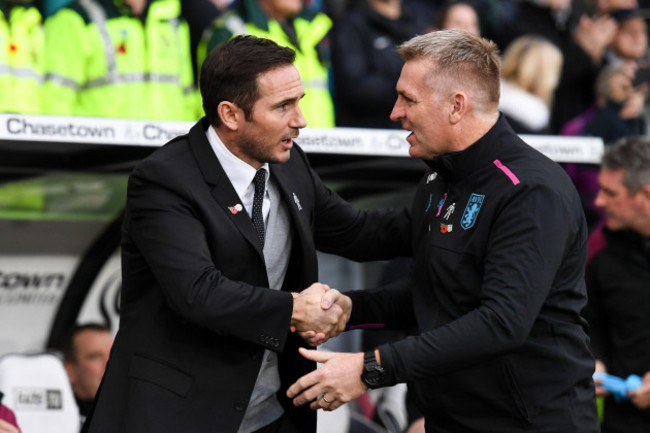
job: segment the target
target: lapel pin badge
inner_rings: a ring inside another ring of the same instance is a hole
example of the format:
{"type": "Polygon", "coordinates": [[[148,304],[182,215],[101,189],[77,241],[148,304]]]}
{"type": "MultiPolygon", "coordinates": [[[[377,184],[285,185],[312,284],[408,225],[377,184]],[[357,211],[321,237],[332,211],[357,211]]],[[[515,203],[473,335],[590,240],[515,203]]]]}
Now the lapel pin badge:
{"type": "Polygon", "coordinates": [[[242,205],[241,204],[237,204],[233,206],[229,206],[228,208],[233,215],[235,215],[243,209],[242,205]]]}
{"type": "Polygon", "coordinates": [[[436,179],[438,174],[436,173],[438,172],[436,172],[429,174],[427,177],[426,184],[428,184],[436,179]]]}
{"type": "Polygon", "coordinates": [[[292,193],[294,201],[299,211],[302,210],[302,205],[301,207],[300,201],[295,193],[292,193]]]}

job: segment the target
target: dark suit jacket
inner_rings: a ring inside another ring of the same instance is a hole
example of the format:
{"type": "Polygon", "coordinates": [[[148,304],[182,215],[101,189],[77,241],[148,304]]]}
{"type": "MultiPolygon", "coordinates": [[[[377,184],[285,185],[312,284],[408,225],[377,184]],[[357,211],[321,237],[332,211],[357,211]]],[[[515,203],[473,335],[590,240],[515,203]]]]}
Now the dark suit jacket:
{"type": "Polygon", "coordinates": [[[380,259],[410,253],[409,236],[410,216],[404,211],[359,211],[325,187],[310,167],[304,153],[294,145],[290,160],[283,164],[271,164],[270,173],[277,183],[290,215],[294,239],[289,266],[282,291],[270,291],[261,250],[254,227],[246,211],[232,212],[229,208],[241,202],[204,135],[209,123],[204,118],[187,134],[168,143],[138,165],[130,177],[122,243],[123,286],[120,327],[94,409],[84,428],[90,432],[188,432],[197,433],[236,432],[242,420],[258,374],[264,349],[278,351],[282,386],[278,397],[300,432],[315,432],[315,413],[308,408],[295,408],[285,396],[286,388],[302,375],[315,368],[315,364],[300,357],[296,348],[306,345],[299,337],[288,332],[293,302],[290,291],[300,291],[318,279],[316,249],[358,260],[380,259]]]}

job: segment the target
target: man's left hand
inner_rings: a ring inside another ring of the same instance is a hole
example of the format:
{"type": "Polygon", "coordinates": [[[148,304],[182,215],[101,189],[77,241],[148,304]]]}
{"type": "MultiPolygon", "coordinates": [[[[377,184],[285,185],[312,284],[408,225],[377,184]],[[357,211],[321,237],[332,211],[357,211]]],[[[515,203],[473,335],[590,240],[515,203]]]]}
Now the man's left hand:
{"type": "Polygon", "coordinates": [[[302,377],[287,389],[287,396],[293,399],[294,405],[299,406],[311,401],[310,408],[315,410],[321,408],[329,412],[358,397],[366,391],[367,387],[361,380],[364,361],[362,352],[356,353],[326,352],[300,348],[299,351],[301,355],[310,360],[323,363],[320,368],[302,377]]]}

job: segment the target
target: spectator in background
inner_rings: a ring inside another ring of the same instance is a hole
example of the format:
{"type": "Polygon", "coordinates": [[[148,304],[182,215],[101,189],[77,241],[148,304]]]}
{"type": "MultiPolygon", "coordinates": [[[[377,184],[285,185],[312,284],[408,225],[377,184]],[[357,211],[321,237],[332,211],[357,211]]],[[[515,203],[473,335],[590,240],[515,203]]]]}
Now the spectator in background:
{"type": "Polygon", "coordinates": [[[69,378],[80,413],[82,425],[88,415],[105,371],[113,341],[113,337],[109,327],[104,325],[91,323],[75,327],[69,333],[62,344],[64,367],[69,378]]]}
{"type": "Polygon", "coordinates": [[[571,8],[571,0],[525,0],[518,4],[516,13],[509,26],[504,26],[494,39],[502,50],[506,49],[510,43],[520,36],[529,34],[543,36],[558,47],[563,55],[563,68],[551,112],[551,133],[557,133],[566,122],[585,111],[594,101],[593,87],[602,62],[605,50],[613,38],[617,28],[616,21],[607,15],[596,18],[586,15],[574,15],[571,8]]]}
{"type": "MultiPolygon", "coordinates": [[[[647,53],[648,43],[647,26],[643,12],[638,9],[636,0],[620,0],[618,1],[604,1],[598,2],[598,10],[600,14],[610,13],[619,25],[611,43],[607,47],[601,67],[602,70],[607,64],[616,63],[625,63],[635,86],[648,81],[650,77],[650,70],[647,63],[647,53]]],[[[586,125],[595,113],[598,104],[602,105],[607,96],[605,86],[607,79],[603,74],[598,85],[598,77],[594,83],[595,93],[594,103],[585,110],[564,124],[560,132],[563,135],[581,135],[586,125]]]]}
{"type": "Polygon", "coordinates": [[[646,433],[650,431],[650,185],[650,140],[645,137],[634,136],[624,138],[605,150],[599,178],[600,188],[595,203],[605,211],[607,227],[602,230],[606,241],[605,247],[595,254],[587,266],[586,276],[589,300],[585,315],[590,324],[590,334],[593,350],[597,360],[596,371],[607,372],[625,379],[632,373],[643,377],[642,388],[628,393],[629,399],[618,401],[597,384],[597,395],[606,395],[604,408],[603,431],[609,433],[646,433]]]}
{"type": "Polygon", "coordinates": [[[606,55],[607,62],[621,61],[633,64],[639,67],[647,67],[648,45],[648,28],[644,12],[638,9],[634,8],[632,9],[618,9],[611,12],[611,16],[619,23],[618,29],[612,41],[609,45],[606,55]]]}
{"type": "Polygon", "coordinates": [[[187,20],[190,34],[190,50],[192,61],[194,82],[198,84],[198,78],[199,66],[197,62],[197,55],[200,42],[206,29],[212,25],[213,21],[226,11],[231,4],[231,0],[181,0],[182,16],[187,20]]]}
{"type": "Polygon", "coordinates": [[[400,123],[390,120],[390,113],[397,96],[395,85],[399,77],[403,62],[396,50],[398,45],[416,35],[428,31],[426,18],[410,9],[410,0],[357,0],[355,7],[336,23],[331,34],[332,64],[337,126],[376,128],[400,128],[400,123]]]}
{"type": "Polygon", "coordinates": [[[196,120],[199,116],[197,94],[193,81],[188,24],[181,18],[180,0],[117,0],[111,1],[75,0],[45,20],[45,70],[47,74],[44,91],[46,96],[44,111],[48,114],[167,120],[196,120]]]}
{"type": "Polygon", "coordinates": [[[509,26],[516,12],[520,0],[473,0],[472,4],[479,17],[481,32],[482,36],[493,41],[496,35],[500,33],[504,26],[509,26]]]}
{"type": "Polygon", "coordinates": [[[0,391],[0,433],[20,433],[20,430],[18,426],[14,412],[5,405],[1,403],[3,395],[0,391]]]}
{"type": "MultiPolygon", "coordinates": [[[[610,14],[619,25],[611,43],[607,47],[600,70],[594,85],[594,102],[582,112],[564,124],[560,132],[563,135],[584,135],[601,137],[606,144],[630,135],[642,135],[646,133],[647,127],[648,111],[646,107],[650,70],[647,64],[647,50],[648,44],[647,25],[643,11],[638,9],[636,0],[612,0],[598,2],[598,12],[602,14],[610,14]]],[[[599,166],[588,164],[562,163],[563,166],[572,179],[582,198],[586,216],[591,231],[595,230],[603,221],[604,213],[593,204],[598,190],[599,166]]]]}
{"type": "Polygon", "coordinates": [[[41,13],[33,3],[28,1],[8,0],[0,0],[0,43],[2,47],[0,51],[0,112],[35,114],[41,113],[42,109],[43,52],[44,36],[41,13]]]}
{"type": "Polygon", "coordinates": [[[595,10],[595,15],[601,15],[601,16],[610,14],[612,11],[622,9],[633,9],[639,7],[639,2],[636,0],[594,0],[592,3],[595,10]]]}
{"type": "Polygon", "coordinates": [[[561,51],[554,45],[544,38],[539,36],[521,36],[508,46],[503,55],[501,77],[501,93],[499,108],[509,121],[514,130],[519,133],[530,134],[549,133],[550,111],[555,90],[558,84],[562,68],[563,58],[561,51]]]}
{"type": "Polygon", "coordinates": [[[643,111],[648,88],[647,82],[633,88],[634,67],[628,63],[617,61],[608,65],[600,72],[596,85],[597,109],[584,128],[583,135],[601,137],[606,144],[611,143],[623,137],[634,135],[641,135],[645,134],[646,126],[643,111]]]}
{"type": "MultiPolygon", "coordinates": [[[[648,86],[644,84],[634,88],[632,84],[632,78],[635,73],[633,64],[616,61],[603,68],[599,74],[595,87],[596,102],[593,107],[588,108],[584,113],[568,122],[562,130],[562,135],[584,135],[601,137],[606,145],[628,135],[643,134],[646,128],[646,123],[642,113],[647,93],[648,86]]],[[[596,164],[563,163],[561,164],[572,180],[581,197],[590,232],[596,230],[602,223],[604,216],[603,212],[594,205],[594,200],[599,189],[598,178],[600,167],[596,164]]]]}
{"type": "Polygon", "coordinates": [[[466,30],[475,35],[480,36],[481,33],[478,15],[475,8],[471,3],[463,1],[449,1],[437,11],[434,17],[434,27],[439,30],[455,28],[466,30]]]}
{"type": "Polygon", "coordinates": [[[295,65],[301,76],[306,96],[300,101],[300,107],[306,120],[310,127],[331,127],[335,126],[333,101],[330,93],[328,76],[329,56],[323,45],[324,40],[332,26],[332,22],[328,16],[321,12],[317,12],[305,7],[302,0],[240,0],[233,9],[222,15],[206,31],[205,37],[201,44],[197,57],[200,65],[209,52],[236,35],[247,34],[270,39],[282,46],[289,47],[296,51],[295,65]]]}

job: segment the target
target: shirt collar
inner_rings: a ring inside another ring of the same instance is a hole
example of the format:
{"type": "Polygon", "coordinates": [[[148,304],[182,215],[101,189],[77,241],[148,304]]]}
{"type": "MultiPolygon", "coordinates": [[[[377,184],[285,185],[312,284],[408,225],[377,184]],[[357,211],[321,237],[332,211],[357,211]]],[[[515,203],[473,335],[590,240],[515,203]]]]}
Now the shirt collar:
{"type": "MultiPolygon", "coordinates": [[[[207,138],[216,156],[229,179],[240,198],[244,197],[247,190],[250,186],[257,171],[256,169],[233,154],[225,145],[219,137],[213,127],[209,126],[206,132],[207,138]]],[[[266,169],[266,182],[268,182],[270,172],[268,162],[261,167],[266,169]]]]}

